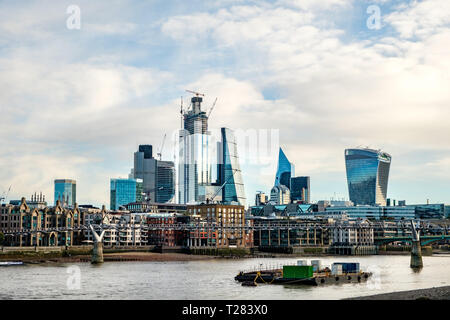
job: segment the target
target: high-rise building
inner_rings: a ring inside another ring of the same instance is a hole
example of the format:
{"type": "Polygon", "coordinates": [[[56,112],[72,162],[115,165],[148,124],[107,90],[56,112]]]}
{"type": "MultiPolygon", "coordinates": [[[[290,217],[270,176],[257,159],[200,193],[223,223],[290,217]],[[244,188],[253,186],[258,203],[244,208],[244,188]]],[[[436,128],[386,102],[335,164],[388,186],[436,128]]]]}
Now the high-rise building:
{"type": "Polygon", "coordinates": [[[141,179],[135,179],[136,181],[136,202],[141,202],[145,200],[143,186],[143,180],[141,179]]]}
{"type": "Polygon", "coordinates": [[[290,192],[289,188],[284,185],[277,185],[279,186],[274,186],[271,191],[270,201],[274,203],[279,205],[288,204],[291,202],[290,192]]]}
{"type": "Polygon", "coordinates": [[[241,173],[236,140],[233,131],[227,128],[221,128],[222,146],[222,152],[223,158],[221,162],[222,163],[220,175],[220,180],[219,184],[224,184],[222,191],[222,203],[227,204],[237,204],[245,206],[246,200],[244,185],[241,173]]]}
{"type": "Polygon", "coordinates": [[[275,180],[274,186],[284,185],[289,188],[290,188],[291,177],[295,175],[295,168],[293,164],[288,160],[285,154],[281,148],[280,148],[279,152],[279,156],[276,175],[275,180]]]}
{"type": "Polygon", "coordinates": [[[255,206],[260,206],[266,204],[268,200],[266,194],[262,192],[258,192],[256,195],[255,202],[255,206]]]}
{"type": "Polygon", "coordinates": [[[174,202],[175,192],[175,182],[176,178],[175,173],[175,167],[174,162],[170,161],[163,161],[157,160],[156,163],[156,202],[161,203],[174,202]]]}
{"type": "Polygon", "coordinates": [[[291,201],[299,201],[305,203],[310,203],[310,177],[308,176],[304,176],[302,177],[295,177],[291,178],[290,186],[291,196],[291,201]]]}
{"type": "Polygon", "coordinates": [[[214,188],[212,188],[212,163],[216,160],[211,158],[213,153],[212,151],[214,147],[208,127],[206,112],[202,111],[201,106],[202,98],[197,96],[191,98],[191,108],[183,114],[183,124],[184,128],[180,131],[178,153],[178,202],[182,204],[195,204],[206,200],[208,194],[214,193],[214,188]]]}
{"type": "Polygon", "coordinates": [[[136,193],[137,195],[136,189],[137,183],[135,179],[111,179],[110,184],[110,210],[119,210],[120,207],[133,202],[136,202],[136,193]]]}
{"type": "Polygon", "coordinates": [[[191,108],[183,113],[184,128],[180,130],[178,152],[178,202],[182,204],[197,204],[210,201],[219,202],[226,204],[234,204],[245,205],[246,199],[237,150],[236,140],[232,130],[225,128],[221,128],[220,141],[214,140],[208,129],[208,118],[205,112],[201,110],[202,98],[197,96],[191,99],[191,108]]]}
{"type": "Polygon", "coordinates": [[[56,206],[57,201],[59,200],[62,206],[75,207],[76,199],[76,181],[71,179],[56,179],[54,182],[54,205],[56,206]]]}
{"type": "Polygon", "coordinates": [[[350,200],[356,205],[377,205],[386,206],[387,192],[389,172],[391,160],[391,156],[388,154],[379,150],[365,149],[345,149],[345,157],[347,178],[350,200]]]}
{"type": "Polygon", "coordinates": [[[147,199],[153,202],[158,202],[162,203],[174,201],[175,191],[175,166],[173,161],[163,161],[153,158],[152,149],[152,145],[140,145],[138,151],[134,153],[134,166],[129,176],[130,179],[141,179],[143,183],[142,189],[147,199]]]}

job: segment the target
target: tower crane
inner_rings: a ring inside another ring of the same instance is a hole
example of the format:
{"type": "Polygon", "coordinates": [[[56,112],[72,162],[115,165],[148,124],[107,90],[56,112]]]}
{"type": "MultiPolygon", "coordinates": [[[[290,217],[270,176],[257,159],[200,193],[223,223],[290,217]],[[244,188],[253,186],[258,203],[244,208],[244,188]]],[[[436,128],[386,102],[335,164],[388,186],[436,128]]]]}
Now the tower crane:
{"type": "Polygon", "coordinates": [[[0,203],[4,201],[6,202],[7,199],[12,186],[10,186],[8,190],[8,191],[3,193],[3,196],[0,196],[0,203]]]}
{"type": "Polygon", "coordinates": [[[194,91],[190,90],[186,90],[186,92],[188,92],[194,94],[198,97],[199,96],[206,96],[204,94],[194,91]]]}
{"type": "Polygon", "coordinates": [[[212,203],[215,198],[219,193],[231,179],[232,178],[234,178],[234,174],[236,170],[237,171],[235,168],[232,172],[232,173],[221,186],[217,190],[212,196],[213,197],[209,198],[206,199],[207,203],[212,203]]]}
{"type": "Polygon", "coordinates": [[[216,96],[216,98],[212,106],[209,110],[207,114],[208,119],[209,118],[216,104],[218,98],[216,96]]]}
{"type": "Polygon", "coordinates": [[[167,134],[165,134],[163,138],[161,146],[158,153],[157,152],[157,157],[158,155],[160,162],[162,159],[162,152],[164,145],[167,134]]]}

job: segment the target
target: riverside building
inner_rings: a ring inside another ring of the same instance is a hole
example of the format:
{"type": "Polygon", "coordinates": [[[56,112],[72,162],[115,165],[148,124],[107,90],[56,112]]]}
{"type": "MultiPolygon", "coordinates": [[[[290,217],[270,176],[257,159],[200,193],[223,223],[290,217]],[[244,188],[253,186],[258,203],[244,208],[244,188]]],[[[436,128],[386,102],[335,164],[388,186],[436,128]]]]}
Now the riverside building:
{"type": "Polygon", "coordinates": [[[85,223],[84,218],[84,213],[79,210],[77,204],[74,204],[74,208],[63,207],[58,199],[55,207],[30,207],[26,202],[25,198],[22,198],[21,203],[17,205],[11,205],[9,204],[0,206],[0,230],[5,236],[5,246],[63,246],[82,245],[83,233],[80,227],[85,223]],[[42,229],[48,229],[44,232],[41,232],[42,229]]]}
{"type": "Polygon", "coordinates": [[[198,230],[191,231],[188,247],[204,247],[227,248],[242,248],[247,247],[249,243],[252,243],[253,232],[246,229],[245,211],[243,206],[237,205],[213,204],[203,204],[199,205],[188,206],[188,215],[191,216],[191,223],[199,227],[198,230]]]}

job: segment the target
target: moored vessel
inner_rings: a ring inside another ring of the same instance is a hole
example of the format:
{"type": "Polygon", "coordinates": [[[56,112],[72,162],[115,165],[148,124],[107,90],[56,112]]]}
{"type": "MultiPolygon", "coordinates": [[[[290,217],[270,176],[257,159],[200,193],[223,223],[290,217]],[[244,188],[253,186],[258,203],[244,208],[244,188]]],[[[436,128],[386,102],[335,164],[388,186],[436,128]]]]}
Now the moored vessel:
{"type": "Polygon", "coordinates": [[[322,267],[320,260],[313,260],[310,265],[304,260],[299,260],[296,265],[285,265],[281,268],[269,269],[263,269],[255,271],[246,272],[242,271],[235,277],[236,281],[248,283],[252,282],[256,285],[257,283],[274,284],[291,284],[314,285],[312,286],[341,283],[356,283],[365,281],[373,274],[360,270],[360,264],[355,262],[336,262],[331,265],[331,269],[328,267],[322,267]]]}

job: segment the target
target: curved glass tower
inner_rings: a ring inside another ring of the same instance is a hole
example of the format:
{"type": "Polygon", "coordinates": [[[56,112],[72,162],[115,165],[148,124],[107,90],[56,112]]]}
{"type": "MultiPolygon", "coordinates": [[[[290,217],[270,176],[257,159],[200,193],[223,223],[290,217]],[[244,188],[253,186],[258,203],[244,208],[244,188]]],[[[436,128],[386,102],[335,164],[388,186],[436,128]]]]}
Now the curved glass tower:
{"type": "Polygon", "coordinates": [[[345,157],[347,178],[350,200],[356,205],[377,205],[386,206],[388,179],[391,160],[391,155],[379,150],[375,150],[367,149],[345,149],[345,157]]]}
{"type": "Polygon", "coordinates": [[[223,155],[223,163],[222,180],[225,184],[222,193],[222,202],[227,204],[235,202],[242,206],[246,206],[246,199],[243,180],[240,167],[236,141],[233,131],[227,128],[221,128],[223,155]]]}
{"type": "Polygon", "coordinates": [[[294,169],[294,165],[289,161],[281,148],[279,150],[279,156],[277,169],[274,186],[284,185],[290,189],[290,182],[291,178],[295,175],[294,169]]]}

